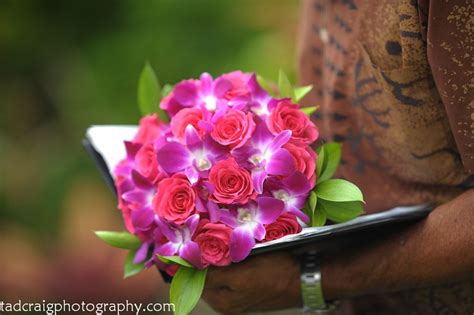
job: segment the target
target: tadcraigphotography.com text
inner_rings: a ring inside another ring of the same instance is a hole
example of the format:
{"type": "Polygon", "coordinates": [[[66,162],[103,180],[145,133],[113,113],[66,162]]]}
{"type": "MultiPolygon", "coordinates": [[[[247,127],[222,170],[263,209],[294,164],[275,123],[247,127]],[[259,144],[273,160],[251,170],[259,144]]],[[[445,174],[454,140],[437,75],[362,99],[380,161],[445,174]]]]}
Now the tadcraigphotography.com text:
{"type": "Polygon", "coordinates": [[[17,312],[33,312],[51,315],[55,315],[61,313],[69,313],[74,312],[89,313],[97,315],[101,315],[105,313],[111,314],[132,313],[136,315],[148,312],[174,312],[176,306],[172,303],[134,303],[127,300],[125,302],[117,303],[94,303],[82,301],[83,302],[70,303],[64,300],[60,302],[48,302],[44,300],[40,302],[36,302],[30,303],[19,300],[13,303],[9,302],[0,301],[0,315],[17,312]]]}

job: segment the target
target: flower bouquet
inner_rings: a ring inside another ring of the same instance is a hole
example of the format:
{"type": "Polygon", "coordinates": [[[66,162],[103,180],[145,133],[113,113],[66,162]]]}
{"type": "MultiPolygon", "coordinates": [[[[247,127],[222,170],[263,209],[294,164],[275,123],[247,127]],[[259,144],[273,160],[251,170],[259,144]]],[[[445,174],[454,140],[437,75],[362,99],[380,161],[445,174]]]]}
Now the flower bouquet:
{"type": "Polygon", "coordinates": [[[311,86],[293,87],[284,73],[280,71],[277,85],[254,74],[236,71],[214,78],[205,72],[199,79],[184,80],[173,86],[166,85],[161,88],[152,68],[147,64],[141,73],[138,90],[138,104],[144,116],[132,141],[125,141],[126,154],[114,169],[114,177],[119,206],[128,232],[97,231],[97,235],[109,245],[129,250],[125,265],[125,278],[153,265],[173,277],[170,290],[170,302],[175,305],[175,314],[188,314],[200,299],[208,266],[224,266],[245,260],[256,244],[274,240],[300,232],[305,228],[325,225],[327,221],[343,222],[354,218],[362,213],[363,194],[353,183],[340,179],[331,179],[340,161],[341,147],[338,143],[327,143],[314,150],[312,146],[318,138],[318,128],[309,118],[317,107],[300,108],[298,101],[311,90],[311,86]]]}

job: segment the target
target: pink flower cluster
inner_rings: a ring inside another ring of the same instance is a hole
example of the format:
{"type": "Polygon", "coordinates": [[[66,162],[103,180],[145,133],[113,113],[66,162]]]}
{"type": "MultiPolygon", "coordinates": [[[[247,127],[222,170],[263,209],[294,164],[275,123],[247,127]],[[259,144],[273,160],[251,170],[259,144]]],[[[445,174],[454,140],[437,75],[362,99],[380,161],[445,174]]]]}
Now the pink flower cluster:
{"type": "Polygon", "coordinates": [[[125,143],[127,155],[115,169],[116,186],[119,198],[119,204],[127,229],[141,239],[143,244],[136,254],[134,263],[146,261],[147,267],[154,264],[171,273],[170,267],[159,260],[156,256],[179,256],[198,268],[203,268],[209,265],[223,266],[246,259],[255,243],[273,240],[302,230],[299,221],[308,222],[308,217],[301,210],[310,190],[315,186],[316,155],[310,146],[318,137],[318,130],[297,104],[293,104],[290,99],[279,99],[271,97],[257,82],[256,75],[234,71],[214,79],[207,73],[202,74],[199,80],[185,80],[177,84],[168,96],[161,101],[160,107],[167,112],[171,119],[169,125],[159,121],[156,114],[141,118],[138,132],[133,140],[125,143]]]}

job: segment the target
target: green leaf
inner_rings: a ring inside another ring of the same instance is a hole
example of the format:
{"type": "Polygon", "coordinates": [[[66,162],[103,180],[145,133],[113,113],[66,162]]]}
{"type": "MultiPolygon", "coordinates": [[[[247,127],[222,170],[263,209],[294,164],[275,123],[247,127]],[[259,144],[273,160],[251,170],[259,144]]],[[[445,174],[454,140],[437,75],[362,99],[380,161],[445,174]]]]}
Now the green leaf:
{"type": "Polygon", "coordinates": [[[295,87],[294,90],[294,101],[297,103],[312,90],[313,86],[311,85],[307,85],[305,86],[295,87]]]}
{"type": "Polygon", "coordinates": [[[182,258],[178,256],[158,256],[159,259],[163,262],[167,264],[176,264],[181,265],[187,267],[193,267],[192,265],[182,258]]]}
{"type": "Polygon", "coordinates": [[[315,210],[312,217],[311,218],[311,226],[313,227],[317,227],[324,226],[327,220],[327,215],[322,206],[320,202],[318,202],[315,210]]]}
{"type": "Polygon", "coordinates": [[[338,143],[333,142],[324,144],[324,151],[325,165],[322,171],[319,175],[317,179],[317,183],[320,183],[331,178],[333,176],[339,165],[341,157],[341,149],[342,145],[338,143]]]}
{"type": "Polygon", "coordinates": [[[316,163],[316,167],[317,177],[319,178],[323,172],[325,167],[327,163],[326,158],[326,150],[324,145],[322,145],[319,149],[317,153],[318,153],[318,155],[316,163]]]}
{"type": "Polygon", "coordinates": [[[351,201],[359,201],[363,202],[363,197],[362,193],[358,187],[352,183],[348,181],[341,179],[330,179],[316,185],[316,193],[318,198],[330,201],[340,202],[351,201]]]}
{"type": "Polygon", "coordinates": [[[304,113],[309,116],[310,116],[320,107],[318,106],[312,106],[310,107],[303,107],[302,106],[301,111],[304,113]]]}
{"type": "Polygon", "coordinates": [[[295,97],[293,88],[287,76],[281,68],[279,72],[278,82],[278,86],[281,98],[282,97],[294,99],[295,97]]]}
{"type": "Polygon", "coordinates": [[[136,252],[135,250],[131,250],[126,257],[124,268],[124,278],[127,278],[135,275],[142,271],[144,268],[144,263],[136,264],[132,263],[135,256],[136,252]]]}
{"type": "Polygon", "coordinates": [[[270,83],[271,81],[266,79],[262,76],[258,74],[257,73],[256,80],[257,78],[257,83],[267,92],[272,96],[276,96],[274,94],[274,89],[272,89],[272,83],[270,83]]]}
{"type": "Polygon", "coordinates": [[[335,222],[344,222],[348,221],[357,217],[363,213],[363,208],[361,202],[357,201],[341,202],[334,202],[321,199],[318,204],[323,208],[326,214],[328,219],[335,222]]]}
{"type": "Polygon", "coordinates": [[[169,84],[165,84],[163,87],[161,92],[162,98],[165,97],[173,90],[174,86],[169,84]]]}
{"type": "Polygon", "coordinates": [[[202,270],[180,266],[171,283],[170,292],[170,303],[175,304],[175,315],[186,315],[191,312],[198,302],[201,296],[204,286],[207,269],[202,270]]]}
{"type": "Polygon", "coordinates": [[[165,122],[169,122],[169,118],[165,112],[159,108],[159,104],[161,97],[161,88],[159,82],[151,65],[147,62],[144,67],[140,75],[138,86],[138,102],[141,113],[143,115],[151,114],[156,112],[161,120],[165,122]]]}
{"type": "Polygon", "coordinates": [[[314,191],[311,191],[308,200],[309,204],[309,208],[313,214],[316,208],[317,202],[317,197],[314,191]]]}
{"type": "Polygon", "coordinates": [[[101,239],[108,244],[114,247],[125,249],[134,250],[141,246],[141,241],[134,235],[127,232],[100,231],[95,231],[95,234],[101,239]]]}

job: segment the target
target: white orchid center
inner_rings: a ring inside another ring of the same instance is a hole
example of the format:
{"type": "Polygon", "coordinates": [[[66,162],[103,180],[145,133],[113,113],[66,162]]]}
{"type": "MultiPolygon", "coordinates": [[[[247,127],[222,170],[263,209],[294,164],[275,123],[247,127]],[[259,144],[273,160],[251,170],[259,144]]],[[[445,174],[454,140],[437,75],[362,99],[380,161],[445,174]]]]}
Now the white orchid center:
{"type": "Polygon", "coordinates": [[[239,208],[238,210],[238,214],[237,218],[240,223],[249,223],[253,221],[253,219],[252,215],[248,209],[244,208],[239,208]]]}
{"type": "Polygon", "coordinates": [[[276,190],[278,191],[274,191],[273,194],[275,198],[280,200],[286,203],[288,203],[290,200],[291,199],[289,194],[284,190],[276,190]]]}
{"type": "Polygon", "coordinates": [[[207,95],[204,99],[206,109],[210,111],[215,111],[217,107],[217,99],[214,97],[210,95],[208,97],[207,95]]]}

